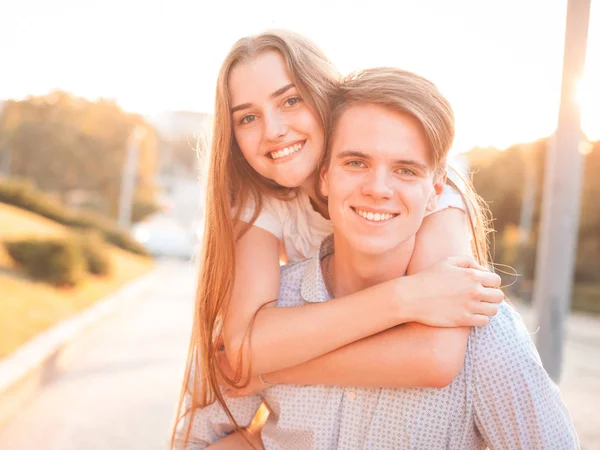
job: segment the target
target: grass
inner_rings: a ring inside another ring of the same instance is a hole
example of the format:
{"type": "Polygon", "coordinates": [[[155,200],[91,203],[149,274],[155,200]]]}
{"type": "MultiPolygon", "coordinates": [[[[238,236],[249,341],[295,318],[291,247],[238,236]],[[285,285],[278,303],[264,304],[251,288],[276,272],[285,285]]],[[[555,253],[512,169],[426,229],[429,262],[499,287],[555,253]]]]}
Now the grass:
{"type": "MultiPolygon", "coordinates": [[[[600,315],[600,282],[575,282],[573,285],[571,299],[571,311],[600,315]]],[[[532,303],[532,298],[533,280],[525,280],[521,291],[514,292],[507,288],[506,292],[508,297],[519,297],[523,301],[527,303],[532,303]]]]}
{"type": "Polygon", "coordinates": [[[589,282],[585,283],[576,283],[573,288],[572,303],[572,309],[579,311],[591,313],[600,314],[600,283],[589,282]]]}
{"type": "MultiPolygon", "coordinates": [[[[31,280],[21,274],[2,246],[0,244],[0,283],[2,295],[0,297],[0,358],[7,355],[40,332],[68,317],[84,309],[114,291],[127,282],[148,271],[152,266],[152,261],[110,245],[109,252],[113,269],[111,275],[104,277],[89,276],[77,287],[70,289],[56,288],[44,283],[31,280]]],[[[30,212],[8,205],[0,203],[0,241],[4,240],[31,237],[54,237],[67,236],[70,232],[69,228],[30,212]]]]}

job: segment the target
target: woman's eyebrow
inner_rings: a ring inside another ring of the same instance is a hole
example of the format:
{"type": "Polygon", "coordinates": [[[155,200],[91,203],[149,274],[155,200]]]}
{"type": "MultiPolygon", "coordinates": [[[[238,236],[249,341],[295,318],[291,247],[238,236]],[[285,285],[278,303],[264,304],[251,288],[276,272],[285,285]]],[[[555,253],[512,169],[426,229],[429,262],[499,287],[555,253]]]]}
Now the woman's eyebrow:
{"type": "Polygon", "coordinates": [[[290,83],[280,88],[272,93],[270,97],[273,98],[275,98],[281,95],[290,89],[295,87],[296,86],[292,83],[290,83]]]}
{"type": "MultiPolygon", "coordinates": [[[[281,95],[290,89],[294,88],[296,86],[292,83],[290,83],[278,89],[271,94],[270,95],[271,98],[275,98],[281,95]]],[[[244,103],[235,106],[230,109],[230,113],[232,114],[240,110],[247,109],[253,106],[253,104],[251,103],[244,103]]]]}

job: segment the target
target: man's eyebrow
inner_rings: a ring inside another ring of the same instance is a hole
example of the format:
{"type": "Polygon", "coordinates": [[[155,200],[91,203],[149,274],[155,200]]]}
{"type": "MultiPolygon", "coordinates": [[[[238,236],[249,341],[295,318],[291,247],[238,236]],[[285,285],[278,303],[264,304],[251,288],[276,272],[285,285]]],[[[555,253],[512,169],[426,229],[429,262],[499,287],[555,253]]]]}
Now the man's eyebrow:
{"type": "MultiPolygon", "coordinates": [[[[273,92],[270,96],[271,98],[275,98],[281,95],[290,89],[295,87],[294,83],[290,83],[273,92]]],[[[231,115],[232,114],[240,110],[247,109],[253,106],[253,104],[251,103],[244,103],[232,107],[230,110],[231,115]]]]}
{"type": "Polygon", "coordinates": [[[358,150],[343,150],[336,155],[336,159],[342,159],[350,157],[356,157],[364,159],[368,159],[372,158],[366,153],[362,151],[358,150]]]}
{"type": "MultiPolygon", "coordinates": [[[[348,150],[344,150],[340,152],[336,155],[336,159],[342,159],[350,157],[354,157],[364,159],[371,159],[371,155],[363,151],[359,150],[350,149],[348,150]]],[[[428,171],[428,166],[422,163],[415,160],[404,159],[393,160],[393,164],[396,165],[408,166],[413,167],[422,171],[428,171]]]]}
{"type": "Polygon", "coordinates": [[[428,170],[428,166],[427,165],[414,160],[411,160],[401,159],[399,160],[395,160],[394,163],[396,165],[410,166],[418,169],[422,171],[426,171],[428,170]]]}

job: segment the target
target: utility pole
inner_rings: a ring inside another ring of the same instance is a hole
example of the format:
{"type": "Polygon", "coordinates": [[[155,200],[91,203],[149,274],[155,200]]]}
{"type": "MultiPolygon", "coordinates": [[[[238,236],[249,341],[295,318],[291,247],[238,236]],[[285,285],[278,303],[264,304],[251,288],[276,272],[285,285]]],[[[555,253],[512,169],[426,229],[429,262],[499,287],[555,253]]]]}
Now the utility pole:
{"type": "MultiPolygon", "coordinates": [[[[10,143],[8,137],[0,135],[0,174],[8,177],[10,176],[11,162],[11,157],[12,155],[10,147],[10,143]]],[[[3,118],[4,111],[5,113],[7,101],[0,101],[0,123],[3,118]]]]}
{"type": "Polygon", "coordinates": [[[121,228],[126,229],[130,229],[132,214],[135,187],[138,169],[140,144],[145,134],[145,130],[142,127],[136,126],[128,139],[127,148],[127,153],[122,172],[119,205],[118,223],[121,228]]]}
{"type": "Polygon", "coordinates": [[[549,144],[546,156],[545,178],[533,300],[536,309],[539,330],[537,334],[536,344],[545,368],[555,382],[560,380],[564,335],[564,323],[569,311],[572,291],[580,208],[582,168],[582,157],[580,152],[583,136],[580,125],[580,113],[575,97],[575,86],[584,68],[591,0],[568,0],[564,52],[561,96],[557,130],[549,144]]]}
{"type": "Polygon", "coordinates": [[[517,246],[519,255],[517,265],[517,272],[522,277],[517,277],[514,288],[515,293],[521,298],[526,301],[530,301],[531,297],[525,288],[525,279],[527,267],[529,263],[526,259],[531,238],[532,227],[537,194],[538,170],[535,159],[535,148],[538,143],[529,144],[522,149],[522,156],[524,159],[525,170],[524,191],[520,213],[518,240],[517,246]]]}

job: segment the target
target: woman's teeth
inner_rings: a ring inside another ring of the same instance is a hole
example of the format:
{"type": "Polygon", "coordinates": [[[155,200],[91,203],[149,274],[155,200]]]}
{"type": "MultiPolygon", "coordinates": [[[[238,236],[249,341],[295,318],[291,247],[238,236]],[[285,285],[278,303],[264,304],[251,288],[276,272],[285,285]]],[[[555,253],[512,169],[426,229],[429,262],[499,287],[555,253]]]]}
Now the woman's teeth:
{"type": "Polygon", "coordinates": [[[271,158],[275,160],[292,154],[297,152],[302,148],[303,144],[304,143],[298,143],[292,146],[288,147],[287,147],[278,151],[270,153],[271,158]]]}
{"type": "Polygon", "coordinates": [[[377,213],[369,212],[353,208],[356,213],[362,217],[368,220],[373,221],[381,221],[388,220],[398,215],[399,214],[387,213],[377,213]]]}

